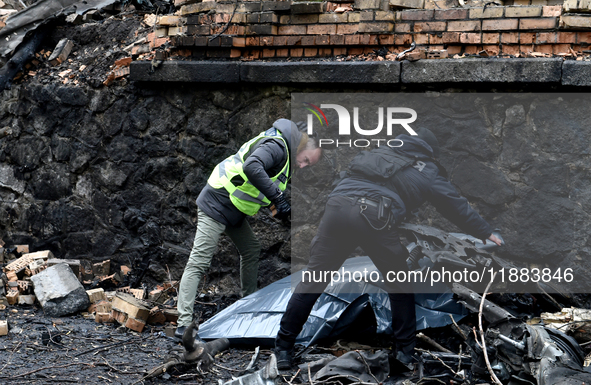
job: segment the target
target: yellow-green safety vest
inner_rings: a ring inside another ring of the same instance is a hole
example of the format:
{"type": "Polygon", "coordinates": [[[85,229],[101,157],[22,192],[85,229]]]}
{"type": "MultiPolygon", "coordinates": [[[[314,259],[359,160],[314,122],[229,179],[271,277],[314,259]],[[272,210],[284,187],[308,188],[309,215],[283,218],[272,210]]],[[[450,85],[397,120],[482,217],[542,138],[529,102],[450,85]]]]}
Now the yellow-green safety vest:
{"type": "Polygon", "coordinates": [[[278,130],[274,128],[270,128],[244,144],[237,153],[227,158],[216,166],[208,180],[208,184],[214,188],[218,189],[223,187],[228,191],[232,204],[242,212],[247,215],[255,215],[261,207],[269,205],[270,201],[250,182],[244,173],[243,168],[245,157],[256,143],[266,138],[274,138],[279,139],[283,142],[287,152],[287,160],[282,170],[276,175],[270,178],[274,185],[282,191],[286,189],[290,168],[290,156],[288,146],[286,141],[278,130]],[[238,175],[245,181],[241,185],[237,186],[232,183],[232,179],[238,175]]]}

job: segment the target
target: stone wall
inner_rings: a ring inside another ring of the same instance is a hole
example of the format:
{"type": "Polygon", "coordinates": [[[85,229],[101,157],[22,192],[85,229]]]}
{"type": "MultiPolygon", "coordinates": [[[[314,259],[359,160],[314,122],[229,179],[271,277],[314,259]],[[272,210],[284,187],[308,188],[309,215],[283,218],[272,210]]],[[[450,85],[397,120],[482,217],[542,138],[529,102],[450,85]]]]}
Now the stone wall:
{"type": "MultiPolygon", "coordinates": [[[[150,277],[160,280],[168,278],[167,267],[173,279],[179,278],[193,241],[196,216],[195,199],[215,164],[236,150],[241,143],[272,124],[276,118],[290,115],[290,92],[313,91],[303,87],[220,85],[206,87],[168,83],[95,89],[33,84],[18,86],[1,94],[0,125],[8,135],[0,139],[0,223],[3,240],[9,244],[30,244],[32,250],[50,249],[56,256],[95,262],[110,258],[128,266],[149,255],[153,260],[150,277]]],[[[591,195],[589,152],[591,138],[588,102],[555,96],[527,98],[516,95],[487,99],[477,98],[444,121],[430,121],[426,123],[439,137],[443,148],[442,161],[453,181],[484,217],[501,230],[507,242],[505,256],[539,264],[554,263],[576,264],[582,272],[588,271],[591,195]]],[[[264,246],[260,281],[262,286],[286,274],[290,267],[288,229],[262,213],[251,221],[264,246]]],[[[322,162],[314,168],[300,170],[293,183],[304,180],[312,186],[303,194],[294,190],[294,204],[306,199],[316,222],[320,217],[330,186],[335,151],[326,151],[322,162]]],[[[226,238],[214,262],[210,279],[221,279],[234,289],[238,281],[238,254],[226,238]]],[[[417,220],[449,230],[457,230],[426,206],[417,220]]],[[[299,246],[307,247],[315,228],[297,223],[299,246]]],[[[445,104],[436,106],[441,111],[447,111],[445,104]]]]}

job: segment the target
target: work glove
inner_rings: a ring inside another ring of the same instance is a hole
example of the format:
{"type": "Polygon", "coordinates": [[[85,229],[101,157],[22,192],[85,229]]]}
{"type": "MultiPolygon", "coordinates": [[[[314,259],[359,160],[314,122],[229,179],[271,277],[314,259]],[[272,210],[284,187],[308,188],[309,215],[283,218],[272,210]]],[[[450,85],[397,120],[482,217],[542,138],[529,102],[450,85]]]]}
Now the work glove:
{"type": "Polygon", "coordinates": [[[285,198],[285,194],[281,193],[271,201],[274,205],[277,212],[274,217],[282,220],[289,219],[291,215],[291,207],[285,198]]]}

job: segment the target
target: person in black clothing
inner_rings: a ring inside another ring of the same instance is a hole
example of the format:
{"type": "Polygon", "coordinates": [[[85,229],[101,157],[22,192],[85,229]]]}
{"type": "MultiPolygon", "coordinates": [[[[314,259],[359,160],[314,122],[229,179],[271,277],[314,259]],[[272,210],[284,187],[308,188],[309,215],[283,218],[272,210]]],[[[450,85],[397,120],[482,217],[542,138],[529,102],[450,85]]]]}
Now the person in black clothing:
{"type": "MultiPolygon", "coordinates": [[[[493,234],[490,226],[469,204],[443,175],[443,171],[434,159],[438,156],[439,148],[436,137],[427,129],[418,129],[418,136],[401,135],[396,138],[403,141],[403,145],[396,149],[384,147],[360,154],[350,164],[348,176],[339,183],[330,195],[316,235],[311,244],[310,258],[307,269],[314,276],[324,276],[324,272],[336,271],[358,245],[364,250],[384,277],[388,271],[408,270],[406,263],[409,251],[401,244],[396,225],[400,223],[405,216],[428,200],[443,215],[465,232],[484,241],[489,240],[500,246],[501,240],[493,234]],[[393,167],[383,167],[385,163],[393,167]]],[[[328,282],[302,282],[295,289],[280,323],[280,329],[276,338],[276,350],[279,369],[284,370],[291,366],[291,355],[296,339],[308,317],[315,302],[326,287],[328,282]]],[[[405,363],[410,363],[415,344],[416,325],[414,295],[410,287],[405,287],[403,283],[384,283],[388,285],[392,316],[393,342],[397,351],[396,358],[405,363]]]]}

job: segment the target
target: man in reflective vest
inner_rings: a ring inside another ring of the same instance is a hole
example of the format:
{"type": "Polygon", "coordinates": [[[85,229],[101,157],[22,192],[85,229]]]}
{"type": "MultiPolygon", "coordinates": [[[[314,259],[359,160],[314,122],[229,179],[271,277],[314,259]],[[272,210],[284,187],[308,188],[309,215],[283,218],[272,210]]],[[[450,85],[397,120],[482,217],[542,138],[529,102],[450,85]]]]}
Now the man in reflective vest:
{"type": "Polygon", "coordinates": [[[302,168],[316,164],[321,156],[321,150],[314,139],[299,131],[294,123],[286,119],[279,119],[267,130],[243,145],[236,154],[229,157],[217,165],[197,199],[198,213],[197,231],[192,249],[180,283],[177,308],[179,312],[178,326],[174,336],[181,338],[186,328],[192,321],[193,307],[200,280],[210,265],[221,234],[225,233],[232,239],[240,254],[240,275],[242,296],[248,295],[257,290],[258,264],[261,247],[245,217],[256,214],[261,207],[273,204],[277,211],[275,217],[281,219],[289,217],[291,213],[291,208],[283,193],[291,176],[293,167],[302,168]]]}

